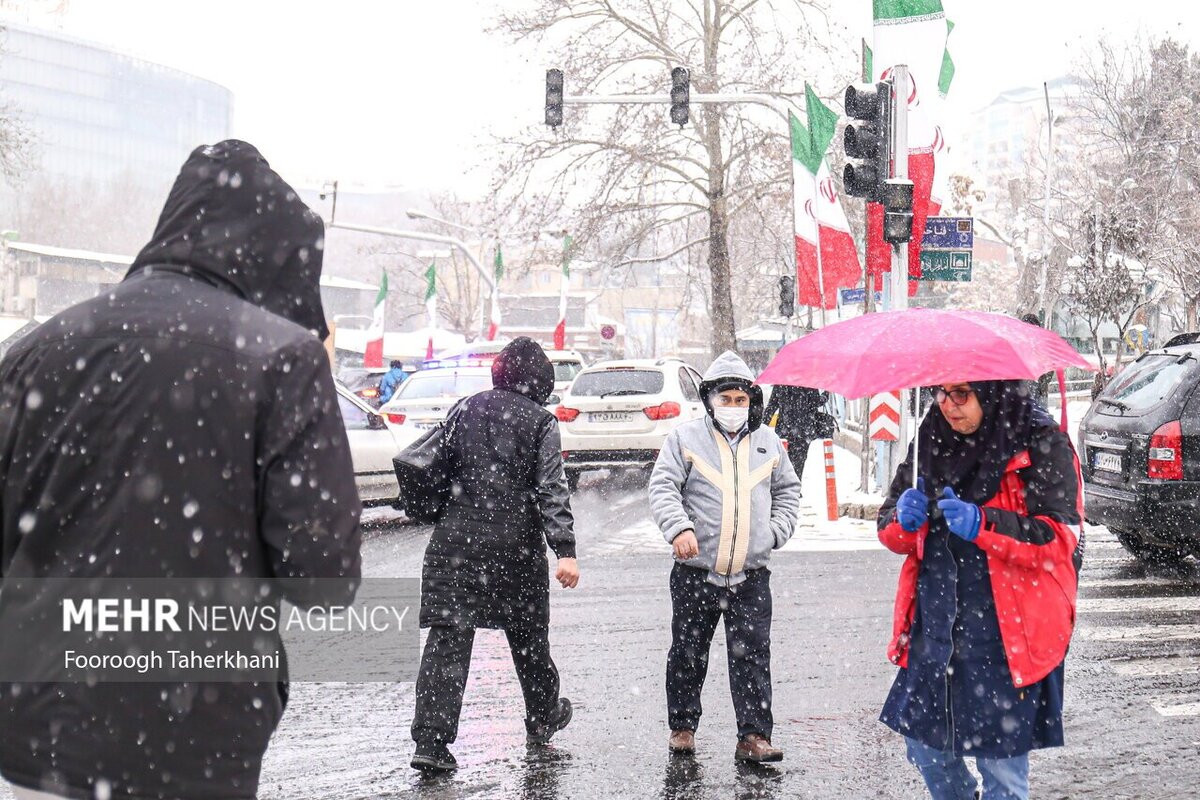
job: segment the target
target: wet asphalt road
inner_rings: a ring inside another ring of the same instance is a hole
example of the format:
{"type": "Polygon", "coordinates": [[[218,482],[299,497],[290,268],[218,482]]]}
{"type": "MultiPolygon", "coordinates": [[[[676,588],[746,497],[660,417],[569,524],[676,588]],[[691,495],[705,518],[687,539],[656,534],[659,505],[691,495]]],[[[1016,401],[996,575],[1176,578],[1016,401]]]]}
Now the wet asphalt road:
{"type": "MultiPolygon", "coordinates": [[[[899,557],[880,549],[840,549],[837,543],[777,553],[772,565],[775,743],[787,752],[779,767],[741,768],[733,762],[735,731],[720,630],[714,644],[695,759],[669,758],[666,748],[665,656],[669,641],[668,549],[647,522],[643,486],[636,477],[589,477],[575,499],[582,577],[579,590],[552,590],[552,648],[562,675],[563,693],[576,704],[575,720],[548,748],[525,748],[521,698],[503,636],[497,632],[479,633],[456,752],[461,768],[454,776],[426,781],[408,768],[413,685],[299,684],[266,758],[260,796],[267,800],[310,798],[825,798],[921,798],[919,778],[904,760],[902,741],[875,720],[895,670],[885,658],[899,557]]],[[[1066,747],[1033,754],[1032,795],[1038,798],[1191,798],[1200,782],[1200,569],[1154,574],[1134,562],[1105,530],[1092,531],[1082,579],[1079,624],[1067,666],[1066,747]]],[[[363,549],[366,572],[378,576],[417,576],[428,527],[384,524],[363,549]]]]}

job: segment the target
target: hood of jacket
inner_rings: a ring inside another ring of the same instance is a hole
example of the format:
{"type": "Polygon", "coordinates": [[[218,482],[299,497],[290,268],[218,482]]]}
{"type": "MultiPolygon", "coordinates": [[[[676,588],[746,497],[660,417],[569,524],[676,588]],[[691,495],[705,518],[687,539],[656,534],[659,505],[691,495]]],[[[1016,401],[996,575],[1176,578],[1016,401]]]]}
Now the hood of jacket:
{"type": "Polygon", "coordinates": [[[508,344],[495,359],[492,365],[493,387],[520,394],[540,405],[544,405],[552,393],[554,386],[554,371],[553,366],[540,345],[528,337],[518,337],[508,344]]]}
{"type": "Polygon", "coordinates": [[[126,279],[157,269],[179,272],[229,289],[251,303],[313,331],[323,340],[328,334],[319,289],[324,241],[324,223],[271,167],[255,147],[245,142],[231,139],[196,148],[184,164],[170,192],[152,236],[128,270],[126,279]]]}
{"type": "Polygon", "coordinates": [[[716,358],[705,372],[699,387],[702,401],[710,418],[715,420],[709,396],[713,393],[736,387],[745,391],[750,395],[750,406],[748,422],[748,430],[752,432],[762,424],[764,406],[762,389],[754,383],[755,376],[743,359],[733,351],[726,351],[716,358]]]}

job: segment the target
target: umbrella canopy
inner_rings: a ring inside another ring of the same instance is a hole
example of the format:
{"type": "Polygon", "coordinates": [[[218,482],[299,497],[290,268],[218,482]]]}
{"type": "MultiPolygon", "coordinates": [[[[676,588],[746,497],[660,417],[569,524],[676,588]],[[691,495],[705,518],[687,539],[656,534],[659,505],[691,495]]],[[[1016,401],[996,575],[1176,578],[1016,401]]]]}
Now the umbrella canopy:
{"type": "Polygon", "coordinates": [[[854,399],[889,391],[961,381],[1020,379],[1035,380],[1045,373],[1073,366],[1091,370],[1096,369],[1054,332],[1001,314],[920,308],[868,314],[828,326],[784,346],[759,377],[758,383],[808,386],[829,391],[854,399]]]}

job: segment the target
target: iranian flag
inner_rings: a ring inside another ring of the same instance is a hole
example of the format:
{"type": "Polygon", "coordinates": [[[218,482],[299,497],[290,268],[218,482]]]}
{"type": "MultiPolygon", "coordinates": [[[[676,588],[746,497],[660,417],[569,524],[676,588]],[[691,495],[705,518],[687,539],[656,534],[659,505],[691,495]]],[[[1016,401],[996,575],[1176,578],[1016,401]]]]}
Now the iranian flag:
{"type": "Polygon", "coordinates": [[[830,309],[837,307],[838,288],[856,285],[861,275],[858,255],[844,210],[824,156],[836,129],[837,115],[822,103],[809,86],[805,86],[809,128],[804,127],[793,115],[790,119],[792,154],[796,265],[797,273],[797,299],[799,304],[830,309]]]}
{"type": "Polygon", "coordinates": [[[497,243],[494,260],[494,285],[491,295],[491,304],[490,321],[486,337],[488,341],[493,341],[497,335],[501,321],[501,314],[499,296],[499,285],[504,271],[501,248],[497,243]]]}
{"type": "Polygon", "coordinates": [[[569,281],[570,274],[569,269],[569,249],[572,241],[570,235],[564,235],[563,243],[562,266],[559,307],[559,318],[554,333],[553,344],[555,350],[565,350],[565,335],[569,281]]]}
{"type": "Polygon", "coordinates": [[[436,280],[436,262],[432,262],[425,273],[426,281],[425,302],[428,318],[430,333],[427,344],[426,359],[432,359],[434,354],[433,331],[437,329],[437,303],[436,280]]]}
{"type": "MultiPolygon", "coordinates": [[[[890,78],[893,66],[904,63],[909,69],[909,86],[897,88],[897,93],[906,99],[908,111],[908,177],[914,184],[913,219],[913,236],[909,244],[909,277],[920,277],[920,249],[935,173],[934,152],[938,145],[942,112],[942,95],[938,92],[946,49],[948,30],[941,0],[873,0],[874,38],[870,74],[873,82],[890,78]]],[[[890,270],[890,246],[883,241],[883,208],[877,204],[868,204],[868,264],[872,273],[877,275],[890,270]]],[[[916,286],[910,283],[910,295],[916,286]]]]}
{"type": "Polygon", "coordinates": [[[386,271],[382,275],[381,283],[375,302],[372,320],[368,333],[363,360],[363,367],[383,367],[383,348],[384,344],[386,295],[388,291],[388,281],[386,271]]]}

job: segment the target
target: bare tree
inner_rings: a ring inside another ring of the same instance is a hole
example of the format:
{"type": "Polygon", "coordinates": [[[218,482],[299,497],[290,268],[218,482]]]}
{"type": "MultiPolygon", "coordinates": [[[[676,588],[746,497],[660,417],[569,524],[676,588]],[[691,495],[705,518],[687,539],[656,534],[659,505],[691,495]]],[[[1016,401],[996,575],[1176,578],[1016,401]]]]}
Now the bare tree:
{"type": "MultiPolygon", "coordinates": [[[[597,261],[684,254],[704,248],[702,267],[711,320],[711,344],[715,351],[735,348],[735,285],[747,285],[746,275],[780,274],[778,241],[758,235],[765,229],[791,235],[790,204],[779,202],[791,176],[786,122],[770,112],[733,105],[692,106],[693,125],[671,130],[664,107],[648,106],[570,107],[564,128],[556,133],[536,128],[506,143],[510,155],[500,169],[506,191],[519,193],[534,185],[575,205],[579,247],[592,248],[597,261]],[[649,222],[642,212],[648,208],[655,212],[649,222]]],[[[802,73],[816,71],[812,60],[828,58],[833,36],[819,0],[771,3],[754,0],[532,0],[523,10],[501,14],[495,27],[517,40],[533,40],[547,48],[553,65],[564,68],[569,93],[663,93],[671,67],[688,67],[694,93],[756,92],[795,99],[803,95],[802,73]]]]}
{"type": "Polygon", "coordinates": [[[1072,310],[1085,320],[1091,332],[1102,374],[1107,366],[1099,331],[1105,322],[1116,322],[1118,329],[1118,337],[1123,338],[1135,315],[1146,303],[1144,289],[1134,278],[1128,258],[1122,254],[1137,246],[1135,226],[1114,211],[1095,211],[1082,215],[1071,240],[1076,249],[1068,261],[1065,301],[1072,310]]]}
{"type": "MultiPolygon", "coordinates": [[[[1106,207],[1118,211],[1134,245],[1127,252],[1164,276],[1184,308],[1187,329],[1196,330],[1200,298],[1200,217],[1195,200],[1200,178],[1200,57],[1170,38],[1148,44],[1137,37],[1122,45],[1100,40],[1091,58],[1081,64],[1083,91],[1074,109],[1085,123],[1085,133],[1094,144],[1088,165],[1091,176],[1102,175],[1106,207]]],[[[1072,182],[1064,191],[1069,194],[1075,190],[1072,182]]],[[[1083,184],[1097,185],[1095,178],[1083,184]]]]}

